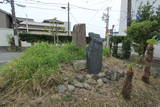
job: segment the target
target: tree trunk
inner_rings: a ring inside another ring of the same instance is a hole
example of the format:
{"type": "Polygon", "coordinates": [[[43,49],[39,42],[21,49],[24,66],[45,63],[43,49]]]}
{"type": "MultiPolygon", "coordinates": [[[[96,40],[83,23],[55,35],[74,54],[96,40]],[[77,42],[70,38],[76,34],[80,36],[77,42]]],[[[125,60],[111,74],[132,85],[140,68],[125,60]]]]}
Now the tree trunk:
{"type": "Polygon", "coordinates": [[[142,79],[144,82],[149,84],[150,71],[151,65],[153,58],[154,47],[153,44],[148,44],[147,48],[146,52],[147,50],[145,57],[144,62],[145,60],[145,64],[144,73],[142,77],[142,79]]]}
{"type": "Polygon", "coordinates": [[[125,81],[124,84],[122,91],[123,98],[127,100],[131,100],[130,99],[132,88],[132,83],[133,73],[134,75],[132,68],[132,66],[127,72],[127,76],[125,81]]]}

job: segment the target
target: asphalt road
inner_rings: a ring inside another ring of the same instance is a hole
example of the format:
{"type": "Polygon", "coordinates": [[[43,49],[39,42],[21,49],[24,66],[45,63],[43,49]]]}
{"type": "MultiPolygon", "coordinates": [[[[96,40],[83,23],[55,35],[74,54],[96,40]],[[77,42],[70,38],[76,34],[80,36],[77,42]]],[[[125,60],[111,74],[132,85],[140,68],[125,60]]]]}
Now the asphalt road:
{"type": "Polygon", "coordinates": [[[22,54],[18,52],[0,52],[0,64],[7,63],[7,62],[20,56],[22,54]]]}

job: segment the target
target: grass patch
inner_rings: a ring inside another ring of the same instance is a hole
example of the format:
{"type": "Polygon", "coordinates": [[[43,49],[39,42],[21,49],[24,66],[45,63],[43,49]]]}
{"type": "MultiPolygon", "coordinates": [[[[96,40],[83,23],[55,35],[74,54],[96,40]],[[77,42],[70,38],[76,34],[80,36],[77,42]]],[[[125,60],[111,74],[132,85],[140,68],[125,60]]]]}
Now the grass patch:
{"type": "Polygon", "coordinates": [[[30,89],[36,93],[42,92],[42,88],[45,89],[47,88],[45,87],[54,87],[54,86],[62,81],[62,75],[60,75],[59,64],[62,63],[69,62],[73,60],[81,59],[85,57],[85,49],[83,48],[76,47],[76,46],[72,44],[54,45],[46,43],[42,42],[44,43],[38,43],[33,46],[25,51],[23,55],[19,58],[12,61],[8,64],[5,67],[1,76],[4,77],[4,81],[6,81],[5,89],[6,88],[13,88],[20,89],[20,91],[23,89],[30,89]]]}
{"type": "Polygon", "coordinates": [[[4,65],[2,64],[0,64],[0,71],[3,69],[4,65]]]}
{"type": "Polygon", "coordinates": [[[50,99],[50,102],[53,104],[57,104],[62,100],[58,98],[54,99],[50,99]]]}
{"type": "Polygon", "coordinates": [[[107,57],[111,56],[110,49],[111,48],[103,48],[103,53],[102,54],[103,56],[107,56],[107,57]]]}
{"type": "Polygon", "coordinates": [[[72,100],[73,99],[73,95],[71,94],[67,94],[63,96],[62,96],[61,100],[62,98],[62,100],[67,102],[72,100]]]}

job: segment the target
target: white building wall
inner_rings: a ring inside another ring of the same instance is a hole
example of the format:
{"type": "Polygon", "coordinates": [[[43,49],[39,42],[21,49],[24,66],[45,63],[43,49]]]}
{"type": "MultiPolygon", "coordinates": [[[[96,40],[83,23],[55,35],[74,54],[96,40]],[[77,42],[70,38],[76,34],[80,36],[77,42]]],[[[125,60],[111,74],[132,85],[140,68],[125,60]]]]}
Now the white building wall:
{"type": "MultiPolygon", "coordinates": [[[[10,46],[9,41],[9,35],[13,35],[13,29],[4,28],[0,28],[0,47],[5,46],[5,47],[8,46],[6,47],[10,46]]],[[[25,42],[26,41],[22,42],[21,41],[22,47],[27,47],[31,46],[31,43],[25,42]]],[[[18,45],[18,41],[16,37],[15,40],[16,45],[18,45]]]]}
{"type": "Polygon", "coordinates": [[[127,28],[127,0],[121,0],[121,4],[120,17],[119,31],[119,35],[126,35],[125,31],[127,28]]]}
{"type": "Polygon", "coordinates": [[[160,58],[160,44],[156,45],[153,47],[155,48],[154,51],[154,57],[156,58],[160,58]]]}
{"type": "Polygon", "coordinates": [[[4,28],[0,28],[0,46],[10,46],[8,38],[8,35],[13,35],[13,30],[12,29],[4,28]]]}

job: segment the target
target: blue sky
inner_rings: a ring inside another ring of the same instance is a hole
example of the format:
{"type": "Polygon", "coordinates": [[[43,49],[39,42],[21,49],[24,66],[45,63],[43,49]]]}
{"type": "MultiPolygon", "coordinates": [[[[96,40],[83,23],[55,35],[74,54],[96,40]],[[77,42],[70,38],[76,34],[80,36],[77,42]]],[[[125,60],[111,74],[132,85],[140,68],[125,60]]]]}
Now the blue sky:
{"type": "MultiPolygon", "coordinates": [[[[15,3],[18,4],[24,5],[27,7],[25,8],[20,7],[16,5],[15,6],[16,12],[16,16],[19,17],[26,17],[26,13],[29,18],[33,18],[36,21],[40,22],[44,20],[44,19],[48,19],[52,18],[57,17],[57,19],[64,21],[67,21],[67,10],[61,9],[61,7],[63,7],[67,6],[67,2],[69,2],[71,6],[70,7],[71,14],[70,15],[72,28],[74,24],[79,23],[86,23],[87,30],[87,34],[89,32],[94,32],[99,34],[103,37],[104,37],[105,31],[105,23],[102,19],[103,12],[105,12],[107,7],[111,7],[110,14],[110,24],[109,22],[110,28],[111,28],[114,23],[115,26],[116,32],[119,28],[120,10],[121,0],[15,0],[15,3]]],[[[0,4],[0,8],[9,12],[10,12],[10,5],[8,4],[0,4]]]]}

